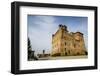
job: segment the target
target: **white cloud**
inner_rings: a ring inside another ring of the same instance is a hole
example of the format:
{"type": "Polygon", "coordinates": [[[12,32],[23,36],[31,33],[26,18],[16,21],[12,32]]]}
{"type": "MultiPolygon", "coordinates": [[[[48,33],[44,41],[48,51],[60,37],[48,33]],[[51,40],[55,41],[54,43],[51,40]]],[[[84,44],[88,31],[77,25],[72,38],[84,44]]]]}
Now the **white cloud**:
{"type": "MultiPolygon", "coordinates": [[[[31,41],[32,47],[32,49],[36,51],[38,53],[42,53],[42,49],[43,51],[45,49],[48,54],[51,50],[52,35],[53,34],[55,33],[58,28],[58,26],[60,22],[55,21],[57,20],[55,16],[33,16],[31,20],[30,19],[31,23],[30,21],[31,24],[28,25],[28,35],[31,41]]],[[[86,42],[88,41],[87,38],[88,40],[87,35],[87,26],[83,26],[85,25],[84,22],[82,23],[78,25],[78,24],[74,26],[74,23],[71,24],[73,25],[68,25],[68,30],[71,32],[75,32],[79,31],[85,34],[84,35],[84,36],[86,47],[88,43],[86,42]]],[[[67,24],[66,22],[65,24],[67,24]]]]}
{"type": "Polygon", "coordinates": [[[28,35],[31,41],[32,47],[32,49],[37,51],[38,52],[42,52],[43,48],[44,49],[49,52],[50,52],[51,48],[51,41],[52,35],[57,27],[55,22],[55,18],[52,16],[47,17],[49,16],[36,16],[35,19],[36,19],[33,25],[30,26],[32,27],[28,27],[28,35]],[[34,26],[37,26],[35,29],[34,26]]]}

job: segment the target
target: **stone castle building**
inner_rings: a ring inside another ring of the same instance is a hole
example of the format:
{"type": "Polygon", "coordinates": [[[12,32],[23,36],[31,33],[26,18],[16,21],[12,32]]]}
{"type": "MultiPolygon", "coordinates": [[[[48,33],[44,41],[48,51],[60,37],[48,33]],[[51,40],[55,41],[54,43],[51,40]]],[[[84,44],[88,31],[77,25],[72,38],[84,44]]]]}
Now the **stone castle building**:
{"type": "Polygon", "coordinates": [[[56,33],[52,35],[52,51],[51,55],[56,55],[63,56],[67,55],[66,56],[70,55],[68,56],[73,55],[71,56],[76,55],[86,55],[87,53],[85,45],[83,33],[79,32],[74,32],[76,33],[70,32],[69,34],[67,27],[67,26],[61,24],[60,23],[59,28],[56,33]]]}

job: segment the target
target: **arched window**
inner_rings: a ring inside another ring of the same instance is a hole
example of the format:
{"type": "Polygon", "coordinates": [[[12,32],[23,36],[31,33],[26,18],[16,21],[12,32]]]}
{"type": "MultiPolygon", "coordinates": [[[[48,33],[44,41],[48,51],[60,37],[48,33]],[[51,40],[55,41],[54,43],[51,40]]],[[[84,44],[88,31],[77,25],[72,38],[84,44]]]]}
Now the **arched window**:
{"type": "Polygon", "coordinates": [[[66,52],[66,47],[65,50],[66,52]]]}
{"type": "Polygon", "coordinates": [[[76,44],[74,44],[74,47],[76,47],[76,44]]]}
{"type": "Polygon", "coordinates": [[[66,41],[65,44],[66,46],[66,41]]]}

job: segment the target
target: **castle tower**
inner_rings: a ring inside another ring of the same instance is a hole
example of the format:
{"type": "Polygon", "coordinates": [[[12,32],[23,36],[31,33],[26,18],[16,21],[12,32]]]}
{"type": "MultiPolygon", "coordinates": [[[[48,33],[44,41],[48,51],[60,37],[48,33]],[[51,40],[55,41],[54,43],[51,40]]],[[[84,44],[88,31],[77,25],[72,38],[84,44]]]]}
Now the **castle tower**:
{"type": "Polygon", "coordinates": [[[74,51],[75,49],[75,54],[85,54],[86,50],[85,44],[84,40],[83,33],[80,32],[76,32],[74,35],[74,45],[76,45],[74,51]]]}
{"type": "Polygon", "coordinates": [[[84,55],[86,51],[85,44],[84,40],[83,35],[81,32],[71,33],[68,32],[67,26],[61,24],[60,23],[59,28],[56,33],[52,35],[52,51],[51,55],[60,56],[70,55],[68,56],[72,55],[84,55]]]}

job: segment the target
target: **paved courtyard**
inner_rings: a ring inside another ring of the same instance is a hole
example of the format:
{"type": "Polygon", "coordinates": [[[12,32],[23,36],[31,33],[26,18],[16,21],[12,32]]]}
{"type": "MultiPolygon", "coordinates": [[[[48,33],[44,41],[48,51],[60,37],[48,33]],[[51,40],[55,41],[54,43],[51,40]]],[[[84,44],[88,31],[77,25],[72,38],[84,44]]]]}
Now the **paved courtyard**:
{"type": "Polygon", "coordinates": [[[39,58],[39,60],[52,60],[65,59],[81,59],[88,58],[88,56],[86,55],[83,55],[79,56],[64,56],[52,57],[47,57],[39,58]]]}

